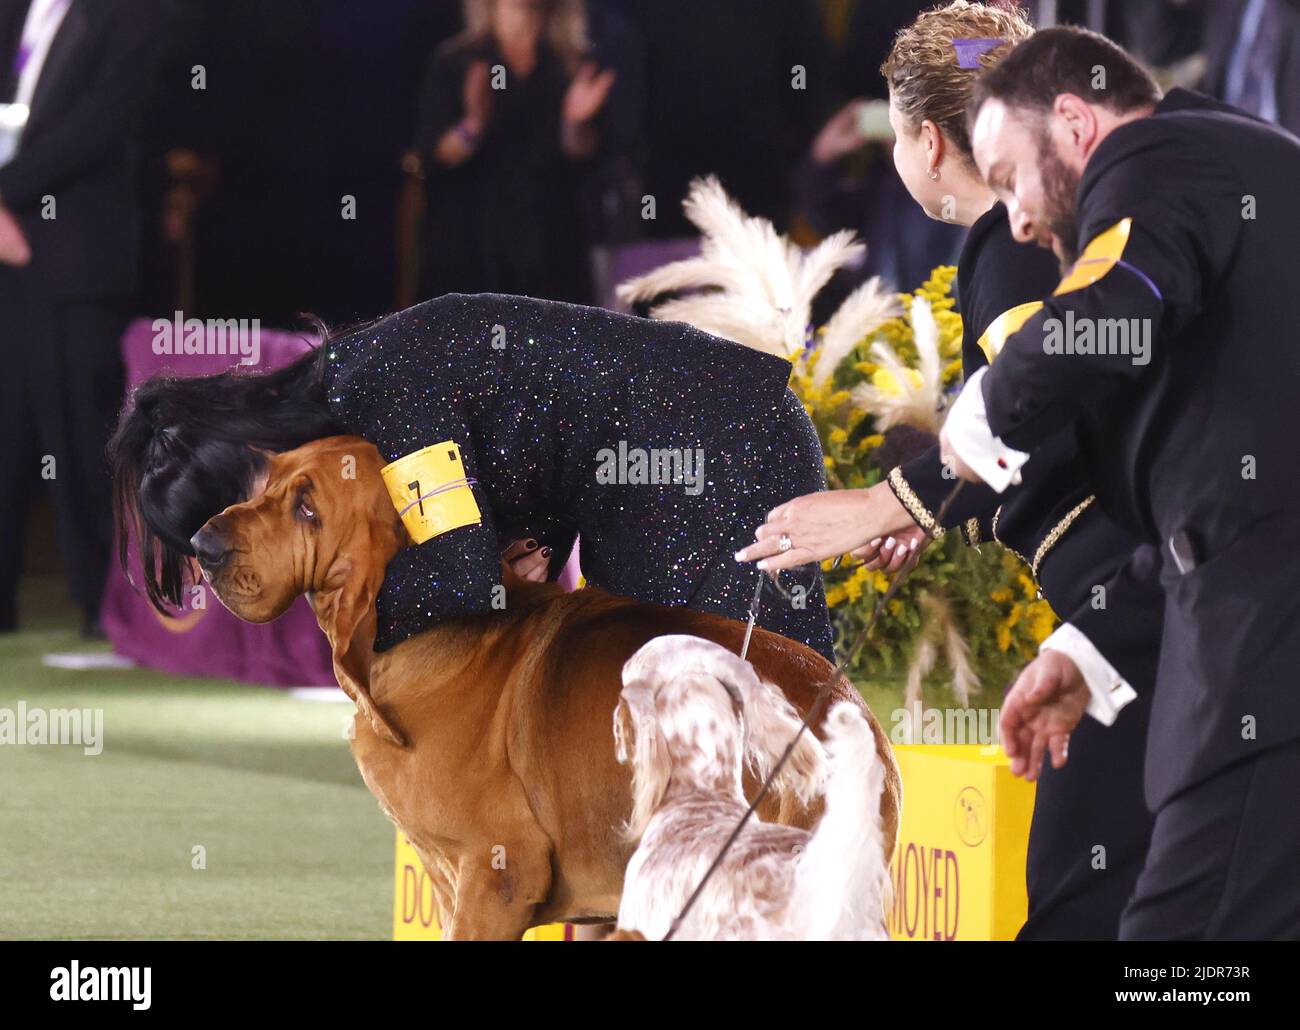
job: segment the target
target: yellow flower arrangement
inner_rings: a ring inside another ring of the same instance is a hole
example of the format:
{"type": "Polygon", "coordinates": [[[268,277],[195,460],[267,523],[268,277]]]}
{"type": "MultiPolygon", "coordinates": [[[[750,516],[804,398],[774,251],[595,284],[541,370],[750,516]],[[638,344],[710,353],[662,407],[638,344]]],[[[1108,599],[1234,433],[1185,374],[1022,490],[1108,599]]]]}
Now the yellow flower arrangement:
{"type": "MultiPolygon", "coordinates": [[[[953,532],[928,547],[925,556],[882,615],[853,672],[862,677],[873,677],[910,663],[924,630],[921,601],[926,597],[942,599],[942,606],[927,606],[951,614],[983,681],[1000,689],[1014,669],[1031,657],[1054,627],[1056,619],[1022,562],[996,545],[971,549],[953,532]]],[[[944,389],[956,388],[961,378],[962,322],[951,293],[956,268],[942,265],[915,293],[899,295],[903,314],[887,320],[856,345],[830,376],[815,376],[819,354],[816,343],[794,365],[791,383],[817,429],[824,449],[828,485],[835,490],[874,486],[889,472],[875,459],[886,438],[876,430],[872,416],[853,400],[854,387],[867,381],[884,395],[901,389],[894,373],[872,359],[872,344],[886,342],[905,366],[905,375],[919,387],[919,358],[911,320],[913,304],[918,297],[929,303],[937,327],[944,389]]],[[[850,643],[890,585],[890,577],[845,555],[838,566],[832,561],[822,562],[827,599],[843,643],[850,643]]]]}

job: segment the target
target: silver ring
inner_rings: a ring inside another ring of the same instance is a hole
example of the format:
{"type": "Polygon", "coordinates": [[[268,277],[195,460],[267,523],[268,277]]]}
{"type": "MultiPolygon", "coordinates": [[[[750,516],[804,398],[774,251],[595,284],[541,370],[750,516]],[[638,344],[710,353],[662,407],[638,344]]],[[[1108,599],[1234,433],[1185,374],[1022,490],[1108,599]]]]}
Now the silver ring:
{"type": "Polygon", "coordinates": [[[788,534],[782,534],[779,538],[779,552],[784,553],[790,551],[793,546],[791,539],[788,534]]]}

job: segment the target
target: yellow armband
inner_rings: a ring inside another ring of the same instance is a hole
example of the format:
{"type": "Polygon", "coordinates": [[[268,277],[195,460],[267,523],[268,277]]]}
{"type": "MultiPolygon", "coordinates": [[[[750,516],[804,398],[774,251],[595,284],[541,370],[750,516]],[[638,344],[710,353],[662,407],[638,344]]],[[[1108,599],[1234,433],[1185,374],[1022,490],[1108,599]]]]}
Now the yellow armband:
{"type": "Polygon", "coordinates": [[[406,455],[381,468],[381,474],[392,501],[412,541],[417,545],[455,528],[481,524],[481,513],[471,488],[475,481],[466,478],[459,447],[449,439],[406,455]]]}
{"type": "Polygon", "coordinates": [[[1097,235],[1088,245],[1054,292],[1052,296],[1060,296],[1086,288],[1101,280],[1121,261],[1131,234],[1133,218],[1125,218],[1107,230],[1097,235]]]}

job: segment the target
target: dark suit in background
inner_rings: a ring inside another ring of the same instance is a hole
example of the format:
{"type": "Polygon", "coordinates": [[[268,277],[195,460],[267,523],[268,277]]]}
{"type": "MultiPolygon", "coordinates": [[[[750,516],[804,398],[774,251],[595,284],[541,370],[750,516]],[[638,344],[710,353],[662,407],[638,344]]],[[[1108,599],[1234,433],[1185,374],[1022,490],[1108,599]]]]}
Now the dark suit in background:
{"type": "Polygon", "coordinates": [[[1151,64],[1166,65],[1202,50],[1207,61],[1201,88],[1211,95],[1238,105],[1254,114],[1267,116],[1293,133],[1300,134],[1300,0],[1265,0],[1262,10],[1251,11],[1251,0],[1130,0],[1123,11],[1126,33],[1135,52],[1151,64]],[[1262,111],[1247,79],[1246,68],[1252,61],[1269,73],[1277,108],[1262,111]]]}
{"type": "MultiPolygon", "coordinates": [[[[102,452],[122,398],[124,378],[118,343],[138,281],[139,228],[133,136],[141,99],[150,82],[155,46],[152,7],[141,0],[73,0],[52,42],[31,99],[30,115],[16,156],[0,170],[0,203],[18,219],[33,254],[28,267],[0,266],[0,435],[9,451],[0,470],[0,630],[16,627],[15,597],[27,507],[34,486],[44,477],[52,493],[64,563],[73,595],[90,627],[97,617],[112,544],[110,483],[102,452]]],[[[16,91],[15,59],[29,5],[27,0],[0,0],[0,102],[12,102],[16,91]]]]}
{"type": "Polygon", "coordinates": [[[714,173],[746,213],[771,219],[783,230],[788,226],[791,201],[789,170],[804,152],[825,117],[833,73],[832,55],[815,5],[807,0],[770,0],[761,4],[744,0],[629,0],[625,9],[644,42],[647,106],[644,117],[645,191],[657,199],[657,217],[644,227],[654,237],[693,236],[697,233],[682,214],[681,205],[692,177],[714,173]],[[804,88],[792,88],[796,64],[804,69],[804,88]]]}

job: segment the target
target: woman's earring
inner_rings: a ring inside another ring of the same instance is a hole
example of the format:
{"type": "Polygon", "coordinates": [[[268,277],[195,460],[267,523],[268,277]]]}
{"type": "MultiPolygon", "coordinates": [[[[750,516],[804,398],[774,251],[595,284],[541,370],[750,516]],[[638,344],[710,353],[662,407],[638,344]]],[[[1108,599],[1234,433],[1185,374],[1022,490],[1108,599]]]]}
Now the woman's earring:
{"type": "Polygon", "coordinates": [[[939,178],[939,174],[937,170],[933,168],[929,170],[928,175],[931,180],[937,181],[939,178]]]}

